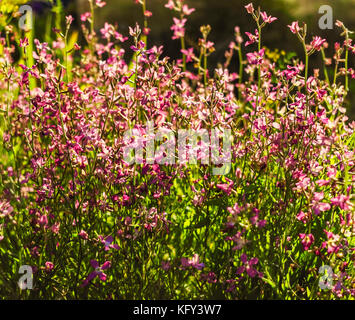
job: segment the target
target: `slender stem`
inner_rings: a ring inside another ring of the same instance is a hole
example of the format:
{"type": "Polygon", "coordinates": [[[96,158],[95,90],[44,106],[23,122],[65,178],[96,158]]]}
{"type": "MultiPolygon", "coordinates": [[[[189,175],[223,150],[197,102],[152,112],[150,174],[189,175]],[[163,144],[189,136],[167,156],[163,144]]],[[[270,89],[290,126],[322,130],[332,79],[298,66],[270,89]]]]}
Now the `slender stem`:
{"type": "Polygon", "coordinates": [[[238,99],[240,99],[241,91],[240,87],[242,83],[243,73],[243,62],[242,57],[241,46],[239,43],[238,47],[238,51],[239,67],[239,79],[238,84],[239,82],[238,93],[238,99]]]}
{"type": "Polygon", "coordinates": [[[325,77],[328,84],[329,86],[330,84],[328,73],[325,62],[326,60],[324,49],[322,47],[321,52],[322,56],[324,63],[324,64],[323,68],[325,77]]]}
{"type": "Polygon", "coordinates": [[[346,94],[348,91],[348,41],[349,39],[348,32],[346,29],[346,38],[345,55],[345,67],[346,71],[345,78],[345,88],[346,94]]]}
{"type": "MultiPolygon", "coordinates": [[[[144,29],[148,29],[148,23],[147,18],[145,14],[146,10],[146,0],[143,0],[142,8],[143,12],[144,22],[144,29]]],[[[147,47],[147,37],[143,29],[142,40],[145,44],[145,50],[147,47]]]]}
{"type": "MultiPolygon", "coordinates": [[[[186,56],[183,52],[182,59],[183,57],[183,71],[186,71],[186,56]]],[[[184,50],[185,50],[185,41],[184,37],[179,38],[181,39],[181,49],[184,50]]]]}

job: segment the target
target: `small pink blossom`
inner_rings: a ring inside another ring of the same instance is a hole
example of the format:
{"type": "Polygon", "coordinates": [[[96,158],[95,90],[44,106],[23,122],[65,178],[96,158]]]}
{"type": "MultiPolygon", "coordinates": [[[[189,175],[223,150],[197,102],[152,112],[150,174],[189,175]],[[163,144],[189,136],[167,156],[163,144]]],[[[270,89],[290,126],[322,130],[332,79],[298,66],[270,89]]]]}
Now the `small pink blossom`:
{"type": "Polygon", "coordinates": [[[173,0],[169,0],[167,4],[165,4],[165,7],[171,10],[173,10],[175,8],[175,4],[174,4],[173,0]]]}
{"type": "Polygon", "coordinates": [[[291,32],[295,34],[299,32],[301,29],[298,24],[298,21],[294,21],[296,22],[292,22],[292,24],[287,26],[290,28],[291,32]]]}
{"type": "Polygon", "coordinates": [[[80,18],[82,22],[84,22],[88,20],[90,17],[91,19],[91,13],[89,12],[84,12],[86,13],[81,14],[80,18]]]}
{"type": "Polygon", "coordinates": [[[196,269],[200,270],[204,268],[204,263],[202,263],[199,261],[199,257],[198,254],[195,254],[194,253],[193,258],[189,259],[185,258],[181,258],[181,263],[183,268],[192,267],[196,268],[196,269]]]}
{"type": "Polygon", "coordinates": [[[189,15],[195,11],[195,9],[193,8],[189,8],[187,4],[184,4],[182,8],[182,11],[185,15],[189,15]]]}
{"type": "Polygon", "coordinates": [[[313,39],[311,43],[312,48],[318,51],[320,51],[323,45],[326,41],[326,40],[321,38],[317,36],[315,37],[313,37],[313,39]]]}
{"type": "Polygon", "coordinates": [[[265,49],[261,49],[259,52],[247,53],[247,58],[249,63],[255,65],[260,65],[262,63],[264,55],[265,49]]]}
{"type": "Polygon", "coordinates": [[[105,6],[106,4],[107,3],[101,0],[96,0],[96,6],[100,7],[101,8],[105,6]]]}
{"type": "Polygon", "coordinates": [[[302,245],[304,250],[309,250],[310,246],[312,245],[314,241],[314,237],[313,234],[308,234],[300,233],[299,236],[301,240],[302,245]]]}
{"type": "Polygon", "coordinates": [[[265,11],[260,13],[262,18],[264,21],[265,22],[270,24],[271,23],[276,20],[278,19],[276,17],[268,16],[266,12],[265,11]]]}
{"type": "Polygon", "coordinates": [[[46,262],[45,263],[45,271],[49,272],[53,270],[54,268],[54,264],[52,262],[48,261],[46,262]]]}
{"type": "Polygon", "coordinates": [[[254,8],[252,3],[250,3],[244,7],[246,8],[246,9],[249,14],[252,14],[254,12],[254,8]]]}

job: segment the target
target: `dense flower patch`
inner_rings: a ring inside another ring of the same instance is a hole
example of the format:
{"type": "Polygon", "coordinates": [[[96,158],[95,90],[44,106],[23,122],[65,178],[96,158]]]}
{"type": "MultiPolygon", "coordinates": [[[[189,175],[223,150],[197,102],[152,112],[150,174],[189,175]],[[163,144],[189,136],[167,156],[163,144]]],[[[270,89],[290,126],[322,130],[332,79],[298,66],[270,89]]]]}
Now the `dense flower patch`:
{"type": "Polygon", "coordinates": [[[181,41],[181,60],[174,61],[163,55],[163,48],[149,44],[149,18],[153,13],[147,10],[145,0],[137,0],[144,13],[144,25],[122,30],[106,22],[96,35],[94,28],[94,11],[106,3],[89,1],[92,11],[81,15],[82,31],[88,43],[79,47],[71,35],[72,16],[65,17],[65,30],[54,29],[55,38],[48,43],[32,39],[31,30],[22,36],[15,26],[6,26],[0,36],[0,128],[2,140],[0,147],[0,293],[3,298],[92,299],[208,299],[313,299],[354,298],[354,217],[354,124],[346,117],[346,97],[354,72],[348,65],[348,55],[355,53],[348,29],[338,21],[345,42],[335,44],[333,54],[326,40],[319,37],[308,39],[306,26],[294,21],[284,30],[295,34],[295,40],[304,47],[305,57],[298,58],[290,54],[274,59],[262,43],[262,34],[276,19],[250,4],[245,8],[257,27],[244,35],[238,27],[226,53],[226,60],[212,73],[208,68],[208,56],[214,52],[214,45],[208,38],[211,27],[201,26],[201,36],[195,49],[185,47],[185,27],[194,11],[180,0],[166,2],[167,9],[176,12],[171,29],[173,38],[181,41]],[[189,146],[198,153],[198,163],[172,161],[165,165],[167,136],[156,136],[165,130],[174,135],[181,129],[216,131],[230,130],[232,137],[230,152],[231,163],[225,175],[214,175],[212,164],[202,163],[201,143],[189,146]],[[123,151],[129,142],[146,148],[151,137],[156,137],[154,160],[149,162],[145,153],[133,163],[127,163],[123,151]],[[20,290],[17,284],[20,265],[30,265],[34,273],[33,290],[20,290]],[[322,77],[319,70],[309,70],[308,59],[312,54],[319,54],[325,65],[322,77]],[[327,280],[328,287],[324,289],[318,284],[325,278],[321,266],[330,266],[332,271],[327,280]],[[130,61],[121,43],[129,41],[134,54],[130,61]],[[240,67],[238,73],[228,71],[237,60],[240,67]],[[129,129],[134,134],[128,142],[124,135],[129,129]],[[153,122],[153,133],[147,129],[148,120],[153,122]]]}

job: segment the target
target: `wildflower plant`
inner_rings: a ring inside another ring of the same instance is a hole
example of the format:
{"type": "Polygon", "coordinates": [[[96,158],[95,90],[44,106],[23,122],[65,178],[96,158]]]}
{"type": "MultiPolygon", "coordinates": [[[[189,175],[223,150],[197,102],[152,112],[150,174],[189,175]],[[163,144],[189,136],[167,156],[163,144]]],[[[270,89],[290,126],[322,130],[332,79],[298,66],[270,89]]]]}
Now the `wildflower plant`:
{"type": "Polygon", "coordinates": [[[344,41],[334,45],[335,52],[331,59],[330,45],[318,35],[309,40],[306,25],[296,21],[284,28],[295,34],[304,49],[304,57],[271,51],[262,44],[262,36],[270,23],[278,23],[276,18],[250,4],[245,8],[257,27],[244,33],[237,26],[225,54],[226,62],[213,70],[208,65],[208,57],[215,49],[208,37],[212,31],[209,25],[202,26],[197,48],[186,48],[185,27],[194,10],[181,0],[168,0],[165,6],[176,13],[171,29],[173,38],[181,41],[181,59],[174,61],[164,55],[164,49],[149,42],[149,12],[146,0],[135,1],[142,7],[144,23],[125,30],[106,22],[100,29],[95,29],[95,12],[106,4],[102,1],[89,0],[90,11],[81,15],[79,23],[86,43],[79,45],[72,27],[73,16],[61,17],[57,10],[52,38],[43,43],[12,25],[0,31],[0,293],[3,298],[81,299],[354,299],[354,219],[354,126],[346,116],[348,86],[355,74],[348,64],[349,56],[355,53],[350,31],[338,20],[344,41]],[[179,130],[204,130],[211,142],[215,131],[215,155],[202,138],[187,143],[186,160],[196,153],[196,161],[178,161],[177,138],[179,130]],[[33,290],[21,290],[17,284],[19,267],[30,264],[33,272],[33,290]],[[230,165],[228,172],[215,174],[212,164],[203,160],[210,154],[225,159],[216,166],[230,165]],[[318,70],[309,70],[308,56],[317,54],[324,63],[324,80],[318,70]],[[320,285],[325,264],[333,271],[326,287],[320,285]],[[135,146],[134,162],[128,163],[124,152],[128,145],[135,146]],[[231,134],[229,156],[224,158],[227,140],[219,139],[228,129],[231,134]],[[129,42],[132,59],[128,61],[122,45],[129,42]],[[235,52],[239,67],[238,72],[231,72],[235,52]],[[333,80],[328,70],[334,65],[333,80]]]}

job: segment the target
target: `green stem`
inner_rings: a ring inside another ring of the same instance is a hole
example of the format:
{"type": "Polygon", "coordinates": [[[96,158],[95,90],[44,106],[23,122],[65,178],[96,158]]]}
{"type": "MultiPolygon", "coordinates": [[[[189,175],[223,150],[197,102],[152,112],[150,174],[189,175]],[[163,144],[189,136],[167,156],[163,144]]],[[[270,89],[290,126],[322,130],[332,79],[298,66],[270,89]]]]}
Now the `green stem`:
{"type": "MultiPolygon", "coordinates": [[[[345,50],[346,50],[345,53],[345,67],[346,71],[345,78],[345,90],[347,94],[348,90],[348,46],[346,45],[345,50]]],[[[347,44],[349,39],[348,35],[348,31],[346,29],[346,43],[347,44]]]]}
{"type": "Polygon", "coordinates": [[[324,63],[324,64],[323,68],[325,77],[328,84],[330,87],[330,83],[328,73],[325,62],[326,59],[324,50],[322,47],[321,52],[322,56],[324,63]]]}
{"type": "Polygon", "coordinates": [[[238,51],[239,67],[239,79],[238,84],[239,82],[238,93],[238,99],[240,99],[241,91],[240,87],[242,83],[243,73],[243,64],[242,57],[241,46],[239,43],[238,48],[239,48],[238,51]]]}

